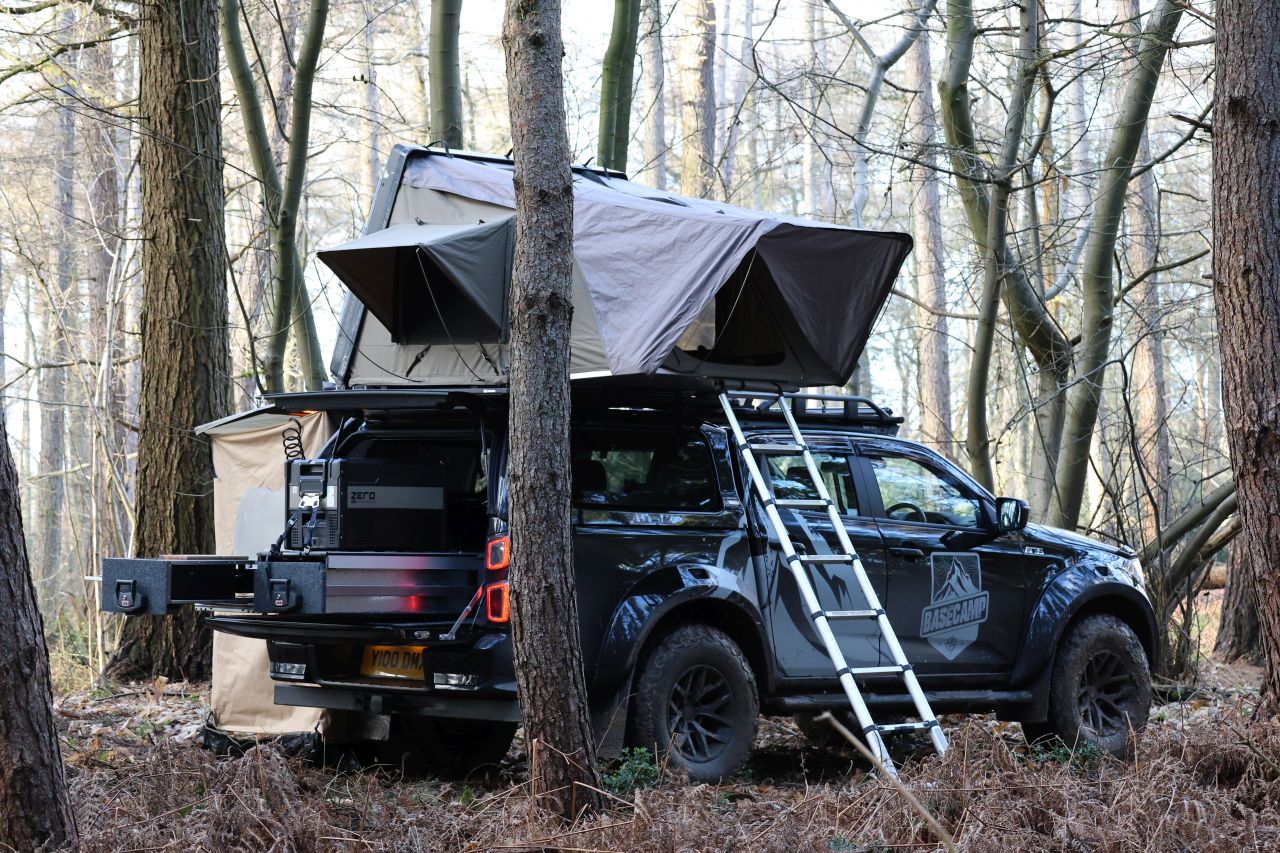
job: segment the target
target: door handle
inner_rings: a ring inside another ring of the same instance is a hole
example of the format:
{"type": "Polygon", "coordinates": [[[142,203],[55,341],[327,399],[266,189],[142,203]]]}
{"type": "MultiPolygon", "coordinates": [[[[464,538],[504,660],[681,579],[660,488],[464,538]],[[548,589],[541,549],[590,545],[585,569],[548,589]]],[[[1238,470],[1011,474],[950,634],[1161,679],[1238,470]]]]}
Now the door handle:
{"type": "Polygon", "coordinates": [[[925,555],[922,549],[911,547],[890,547],[888,550],[890,555],[901,558],[909,562],[914,562],[923,559],[925,555]]]}

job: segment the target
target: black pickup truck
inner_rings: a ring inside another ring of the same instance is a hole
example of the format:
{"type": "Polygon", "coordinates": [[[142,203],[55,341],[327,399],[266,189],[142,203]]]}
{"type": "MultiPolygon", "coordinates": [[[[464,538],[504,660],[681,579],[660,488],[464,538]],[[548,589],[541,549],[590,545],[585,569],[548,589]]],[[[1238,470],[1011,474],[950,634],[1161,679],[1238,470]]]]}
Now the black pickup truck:
{"type": "MultiPolygon", "coordinates": [[[[520,718],[511,663],[504,392],[487,389],[332,390],[270,398],[279,413],[322,409],[332,419],[333,435],[315,458],[286,460],[288,491],[278,546],[255,557],[105,561],[103,607],[129,613],[160,613],[189,602],[239,612],[208,617],[215,629],[268,641],[276,703],[391,715],[390,752],[449,772],[491,761],[506,752],[520,718]]],[[[733,772],[749,755],[759,714],[812,716],[849,706],[735,453],[715,389],[575,382],[572,430],[573,528],[583,656],[598,734],[606,752],[627,743],[665,748],[696,780],[713,780],[733,772]]],[[[1020,721],[1030,737],[1052,734],[1119,753],[1148,716],[1156,625],[1133,552],[996,512],[997,500],[954,464],[920,444],[895,437],[901,420],[863,398],[796,410],[826,486],[935,712],[985,712],[1020,721]]],[[[833,625],[851,666],[890,663],[874,623],[846,622],[833,625]]],[[[816,492],[801,456],[760,456],[776,496],[803,500],[816,492]]],[[[814,586],[824,609],[866,608],[847,565],[816,568],[814,586]]],[[[836,544],[826,511],[784,510],[792,542],[816,554],[836,544]]],[[[783,418],[745,393],[733,402],[744,430],[754,441],[785,435],[783,418]]],[[[911,712],[899,680],[866,675],[859,684],[876,717],[911,712]]]]}

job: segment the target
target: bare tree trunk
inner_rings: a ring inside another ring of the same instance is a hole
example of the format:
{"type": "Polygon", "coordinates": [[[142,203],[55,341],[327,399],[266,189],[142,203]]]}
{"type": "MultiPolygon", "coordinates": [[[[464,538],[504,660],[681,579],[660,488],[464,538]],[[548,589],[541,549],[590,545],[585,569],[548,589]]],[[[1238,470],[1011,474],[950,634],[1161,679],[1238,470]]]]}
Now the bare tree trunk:
{"type": "Polygon", "coordinates": [[[572,309],[571,293],[573,192],[564,104],[559,0],[508,0],[503,31],[515,168],[516,240],[510,299],[511,333],[509,464],[512,623],[516,678],[529,746],[531,781],[536,798],[568,819],[602,806],[581,652],[570,521],[569,376],[569,340],[572,309]]]}
{"type": "Polygon", "coordinates": [[[740,129],[746,109],[744,101],[747,96],[747,80],[749,76],[758,76],[754,61],[754,35],[753,30],[754,0],[745,0],[743,12],[743,30],[741,47],[732,74],[733,85],[729,97],[728,126],[725,139],[721,170],[722,182],[727,195],[732,195],[740,129]]]}
{"type": "MultiPolygon", "coordinates": [[[[217,0],[157,0],[138,25],[141,57],[140,112],[143,124],[139,154],[143,210],[140,439],[138,448],[136,553],[143,556],[214,552],[211,457],[208,442],[194,435],[193,428],[227,414],[230,392],[217,29],[217,0]]],[[[209,632],[190,610],[171,617],[132,617],[127,623],[111,673],[117,677],[156,675],[193,679],[206,678],[209,671],[209,632]]]]}
{"type": "Polygon", "coordinates": [[[807,56],[807,66],[804,71],[802,93],[803,105],[806,115],[804,124],[801,128],[802,180],[804,199],[804,216],[817,218],[821,215],[820,188],[820,155],[814,134],[817,124],[816,117],[819,105],[819,91],[816,78],[818,71],[818,44],[817,3],[805,2],[804,7],[804,40],[811,46],[807,56]]]}
{"type": "Polygon", "coordinates": [[[1081,341],[1077,351],[1076,382],[1069,397],[1055,482],[1054,524],[1070,529],[1078,524],[1102,385],[1109,356],[1114,314],[1114,253],[1130,175],[1146,125],[1157,82],[1184,7],[1180,0],[1160,0],[1140,37],[1135,69],[1128,81],[1115,131],[1105,157],[1099,191],[1094,203],[1082,267],[1082,286],[1084,301],[1081,341]]]}
{"type": "MultiPolygon", "coordinates": [[[[76,155],[74,97],[65,85],[57,111],[57,156],[55,194],[60,230],[56,250],[55,291],[46,293],[41,353],[40,388],[41,433],[39,471],[44,481],[37,494],[36,522],[40,545],[37,551],[37,575],[49,600],[56,600],[61,585],[62,529],[66,521],[66,442],[67,364],[71,351],[66,337],[74,315],[73,300],[74,248],[77,226],[74,207],[74,167],[76,155]]],[[[62,16],[63,27],[71,28],[75,22],[70,12],[62,16]]],[[[68,69],[64,73],[75,74],[74,70],[68,69]]]]}
{"type": "Polygon", "coordinates": [[[680,81],[682,149],[680,191],[686,196],[707,197],[713,188],[716,117],[715,112],[714,61],[716,30],[715,6],[713,0],[684,0],[686,32],[680,51],[680,81]]]}
{"type": "Polygon", "coordinates": [[[1261,631],[1254,579],[1254,569],[1241,541],[1231,547],[1228,558],[1227,580],[1224,592],[1220,624],[1215,645],[1214,652],[1228,662],[1240,660],[1257,665],[1262,664],[1261,631]]]}
{"type": "Polygon", "coordinates": [[[10,454],[3,413],[0,409],[0,613],[4,614],[0,622],[0,847],[23,851],[74,845],[77,833],[67,791],[51,703],[51,682],[43,626],[31,580],[22,523],[17,474],[10,454]]]}
{"type": "Polygon", "coordinates": [[[241,0],[222,0],[222,33],[230,75],[235,86],[245,124],[246,139],[253,168],[262,186],[273,251],[274,309],[272,313],[272,329],[264,362],[267,391],[284,391],[284,360],[290,336],[296,341],[306,388],[318,389],[326,376],[303,274],[304,270],[297,243],[298,216],[307,164],[314,78],[328,15],[329,0],[311,0],[308,23],[297,56],[289,123],[290,135],[283,177],[274,161],[263,114],[263,106],[244,47],[240,21],[241,0]]]}
{"type": "Polygon", "coordinates": [[[380,162],[379,154],[381,131],[381,119],[378,113],[378,96],[377,67],[375,63],[375,38],[378,19],[372,6],[366,1],[364,5],[365,25],[363,31],[364,65],[364,88],[366,117],[369,127],[368,175],[368,191],[371,198],[379,182],[380,162]]]}
{"type": "Polygon", "coordinates": [[[604,58],[601,86],[598,140],[598,162],[606,168],[625,171],[630,137],[630,119],[634,82],[634,67],[638,37],[641,0],[614,0],[614,12],[611,36],[604,58]]]}
{"type": "MultiPolygon", "coordinates": [[[[1155,172],[1148,169],[1130,185],[1126,205],[1126,219],[1128,234],[1128,263],[1131,274],[1145,277],[1132,292],[1130,298],[1136,309],[1138,339],[1134,348],[1130,393],[1136,391],[1135,426],[1141,473],[1137,484],[1140,524],[1143,541],[1153,538],[1165,521],[1168,511],[1170,468],[1170,448],[1163,343],[1163,321],[1158,274],[1152,271],[1157,264],[1159,243],[1155,172]]],[[[1122,16],[1132,21],[1132,28],[1137,29],[1141,12],[1137,0],[1126,0],[1121,9],[1122,16]]],[[[1144,126],[1135,157],[1136,162],[1145,163],[1151,159],[1148,135],[1144,126]]]]}
{"type": "Polygon", "coordinates": [[[668,147],[666,135],[665,84],[665,62],[663,45],[661,0],[643,0],[641,30],[644,34],[645,58],[643,73],[644,93],[648,115],[644,128],[643,141],[644,171],[652,174],[651,182],[656,189],[666,190],[666,158],[668,147]]]}
{"type": "Polygon", "coordinates": [[[886,74],[902,57],[924,30],[925,22],[936,6],[938,0],[918,0],[907,30],[889,51],[878,55],[855,24],[835,5],[834,0],[825,0],[827,7],[834,13],[871,61],[872,71],[867,82],[860,112],[853,132],[855,148],[853,197],[851,203],[851,212],[855,225],[862,227],[863,213],[870,194],[869,179],[869,162],[866,141],[875,112],[880,90],[886,74]]]}
{"type": "Polygon", "coordinates": [[[1222,363],[1225,418],[1243,525],[1239,546],[1251,557],[1262,632],[1262,648],[1266,663],[1264,690],[1273,707],[1280,699],[1280,362],[1276,357],[1276,341],[1280,341],[1280,245],[1274,237],[1280,230],[1280,63],[1280,5],[1256,0],[1227,0],[1217,7],[1213,172],[1213,244],[1215,295],[1222,363]]]}
{"type": "MultiPolygon", "coordinates": [[[[971,0],[947,0],[947,54],[942,76],[938,83],[942,123],[967,223],[976,245],[984,256],[991,241],[989,233],[991,205],[983,162],[977,147],[968,85],[977,31],[971,0]]],[[[1020,340],[1030,351],[1037,364],[1036,445],[1049,461],[1057,458],[1063,411],[1060,389],[1065,386],[1070,370],[1071,344],[1050,317],[1036,286],[1032,284],[1007,244],[1000,265],[1005,277],[1001,290],[1006,309],[1020,340]]],[[[989,459],[980,454],[989,451],[989,438],[972,423],[976,406],[986,407],[986,397],[971,398],[968,443],[971,465],[976,472],[992,470],[989,459]]],[[[970,389],[978,380],[973,373],[991,371],[990,357],[980,356],[979,349],[988,348],[975,331],[975,356],[970,363],[970,389]]],[[[995,307],[988,300],[980,308],[985,317],[994,318],[995,307]]],[[[985,429],[985,412],[979,415],[979,425],[985,429]]],[[[1032,506],[1047,506],[1047,499],[1032,506]]]]}
{"type": "Polygon", "coordinates": [[[428,51],[431,119],[431,141],[443,141],[449,148],[458,149],[463,147],[462,87],[461,82],[458,43],[462,0],[432,0],[428,51]]]}
{"type": "Polygon", "coordinates": [[[954,457],[952,426],[948,320],[942,313],[946,311],[945,253],[942,236],[940,191],[934,152],[938,140],[928,37],[920,37],[914,46],[908,67],[910,87],[918,93],[911,99],[908,115],[910,137],[914,156],[921,160],[917,189],[912,198],[913,235],[916,246],[914,256],[917,297],[922,305],[916,309],[916,320],[920,330],[918,346],[919,357],[918,390],[921,408],[921,430],[924,441],[954,457]]]}

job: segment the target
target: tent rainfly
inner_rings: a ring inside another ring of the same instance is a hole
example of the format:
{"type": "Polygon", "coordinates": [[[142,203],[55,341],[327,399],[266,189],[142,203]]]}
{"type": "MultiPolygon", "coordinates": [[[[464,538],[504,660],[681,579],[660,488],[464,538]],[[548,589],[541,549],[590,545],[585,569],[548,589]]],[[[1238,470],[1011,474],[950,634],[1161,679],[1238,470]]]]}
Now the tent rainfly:
{"type": "MultiPolygon", "coordinates": [[[[663,193],[605,173],[574,170],[572,373],[575,377],[666,373],[797,386],[842,385],[849,381],[874,322],[912,245],[909,235],[845,228],[663,193]]],[[[348,386],[503,384],[506,380],[507,304],[514,240],[512,167],[509,162],[399,146],[379,192],[384,221],[371,221],[364,237],[318,253],[355,296],[345,311],[333,371],[348,386]]]]}

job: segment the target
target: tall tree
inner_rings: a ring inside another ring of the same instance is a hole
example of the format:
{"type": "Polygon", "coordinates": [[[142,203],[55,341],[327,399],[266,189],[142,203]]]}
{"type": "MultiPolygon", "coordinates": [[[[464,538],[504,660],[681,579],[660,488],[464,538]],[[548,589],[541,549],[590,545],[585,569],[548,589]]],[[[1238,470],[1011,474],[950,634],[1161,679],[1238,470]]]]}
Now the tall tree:
{"type": "Polygon", "coordinates": [[[665,61],[663,43],[661,0],[643,0],[643,18],[642,25],[645,47],[643,72],[645,103],[648,113],[644,124],[643,149],[646,171],[652,170],[651,184],[659,190],[666,190],[666,158],[668,147],[666,136],[665,81],[665,61]]]}
{"type": "Polygon", "coordinates": [[[1076,381],[1069,395],[1055,482],[1055,524],[1073,529],[1079,520],[1103,380],[1110,355],[1115,301],[1114,254],[1131,174],[1144,133],[1161,70],[1185,6],[1180,0],[1160,0],[1151,12],[1143,32],[1136,37],[1139,44],[1108,150],[1105,154],[1084,251],[1081,270],[1084,309],[1082,319],[1081,338],[1076,357],[1076,381]]]}
{"type": "Polygon", "coordinates": [[[714,66],[716,30],[716,14],[713,0],[683,0],[685,13],[685,29],[680,52],[680,83],[682,148],[680,190],[682,194],[695,197],[707,197],[713,188],[716,117],[714,66]]]}
{"type": "Polygon", "coordinates": [[[241,27],[242,0],[222,0],[221,31],[229,70],[240,105],[250,157],[256,176],[262,185],[266,220],[272,243],[274,304],[267,354],[264,361],[266,391],[285,391],[285,357],[290,336],[296,341],[303,372],[304,387],[320,389],[326,375],[304,277],[304,266],[297,243],[298,218],[306,175],[312,106],[312,92],[329,10],[329,0],[310,0],[309,17],[297,55],[290,100],[288,146],[282,175],[274,159],[262,101],[245,48],[241,27]]]}
{"type": "Polygon", "coordinates": [[[919,395],[921,410],[921,433],[925,441],[953,456],[951,408],[950,361],[944,266],[945,261],[941,217],[940,180],[936,170],[937,121],[934,102],[929,39],[921,36],[914,45],[907,68],[909,85],[916,92],[909,104],[909,130],[913,153],[921,162],[912,202],[916,295],[919,303],[916,314],[919,330],[919,395]]]}
{"type": "Polygon", "coordinates": [[[1280,357],[1280,232],[1280,38],[1280,6],[1267,0],[1224,0],[1217,6],[1213,167],[1213,230],[1214,290],[1222,365],[1225,421],[1243,528],[1238,544],[1251,557],[1266,664],[1264,690],[1273,708],[1280,700],[1280,357]]]}
{"type": "MultiPolygon", "coordinates": [[[[217,0],[157,0],[139,22],[141,124],[139,159],[143,211],[140,424],[137,467],[135,551],[142,556],[214,552],[211,455],[207,440],[195,436],[193,427],[228,414],[230,391],[219,74],[217,0]]],[[[209,672],[209,631],[189,609],[171,617],[133,617],[127,621],[111,672],[114,676],[162,675],[177,678],[205,678],[209,672]]]]}
{"type": "Polygon", "coordinates": [[[514,158],[516,214],[515,252],[509,304],[511,331],[509,452],[512,622],[517,683],[530,750],[533,790],[543,803],[569,818],[600,807],[599,783],[580,643],[570,526],[569,341],[572,312],[571,292],[573,188],[563,95],[561,16],[560,0],[507,0],[503,31],[514,158]]]}
{"type": "Polygon", "coordinates": [[[604,58],[601,87],[598,147],[598,161],[603,167],[625,171],[630,137],[630,121],[634,87],[634,68],[642,0],[614,0],[614,12],[611,35],[604,58]]]}
{"type": "Polygon", "coordinates": [[[461,81],[458,45],[462,0],[432,0],[428,52],[431,122],[430,135],[433,141],[443,141],[449,148],[460,149],[464,143],[461,81]]]}
{"type": "Polygon", "coordinates": [[[31,850],[74,845],[76,830],[68,796],[51,703],[51,682],[43,626],[30,576],[22,524],[17,473],[10,453],[3,412],[0,408],[0,615],[0,735],[0,848],[16,850],[31,850]]]}

